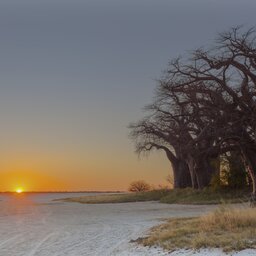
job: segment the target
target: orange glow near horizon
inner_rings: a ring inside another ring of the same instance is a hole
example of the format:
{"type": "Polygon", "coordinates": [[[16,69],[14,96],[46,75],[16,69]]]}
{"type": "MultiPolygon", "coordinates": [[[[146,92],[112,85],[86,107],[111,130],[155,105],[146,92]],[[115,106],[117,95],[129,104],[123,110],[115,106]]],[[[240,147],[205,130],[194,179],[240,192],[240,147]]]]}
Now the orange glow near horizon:
{"type": "Polygon", "coordinates": [[[107,155],[102,158],[102,162],[94,157],[94,154],[87,158],[83,159],[75,159],[71,156],[60,159],[54,155],[52,157],[53,160],[45,159],[43,153],[40,160],[38,156],[30,154],[28,157],[24,155],[21,159],[15,158],[15,160],[5,157],[0,164],[0,192],[16,192],[19,187],[25,192],[53,192],[57,191],[61,192],[68,191],[126,191],[131,182],[137,180],[144,180],[150,184],[157,186],[161,184],[165,186],[166,182],[165,178],[168,174],[169,168],[159,168],[159,162],[165,162],[161,156],[151,156],[152,161],[141,161],[133,163],[129,160],[121,157],[117,159],[107,155]],[[129,162],[129,165],[124,164],[129,162]]]}
{"type": "Polygon", "coordinates": [[[21,193],[25,191],[29,192],[32,191],[53,191],[58,189],[61,190],[65,190],[65,186],[57,179],[45,173],[43,173],[36,171],[27,171],[21,170],[19,171],[10,171],[0,172],[0,185],[1,191],[9,191],[19,193],[21,193]]]}

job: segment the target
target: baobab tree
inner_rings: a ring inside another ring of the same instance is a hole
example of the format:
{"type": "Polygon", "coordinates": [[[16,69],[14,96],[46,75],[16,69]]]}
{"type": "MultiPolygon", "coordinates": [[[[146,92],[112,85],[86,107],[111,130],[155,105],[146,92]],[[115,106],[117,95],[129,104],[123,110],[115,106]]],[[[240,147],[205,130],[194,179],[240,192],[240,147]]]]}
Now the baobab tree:
{"type": "Polygon", "coordinates": [[[163,78],[159,80],[153,103],[147,107],[149,114],[142,120],[130,126],[132,130],[131,137],[136,141],[137,153],[149,152],[153,149],[160,149],[165,151],[172,164],[174,172],[174,182],[178,188],[183,180],[187,179],[188,169],[190,176],[190,182],[183,182],[194,187],[202,188],[208,185],[212,176],[217,172],[211,165],[211,159],[220,156],[223,152],[232,151],[238,152],[251,179],[252,187],[252,199],[256,202],[256,57],[255,34],[253,28],[243,33],[241,28],[234,28],[229,31],[219,35],[216,45],[209,50],[197,49],[186,59],[176,59],[171,61],[163,78]],[[177,168],[175,164],[178,159],[183,168],[177,168]]]}
{"type": "MultiPolygon", "coordinates": [[[[171,120],[165,120],[161,118],[157,115],[151,115],[136,123],[131,124],[129,127],[132,130],[130,134],[131,138],[136,141],[136,152],[139,154],[144,153],[148,153],[154,150],[161,150],[165,152],[168,159],[171,163],[173,172],[174,180],[174,188],[183,188],[191,186],[191,181],[188,166],[186,162],[184,161],[182,151],[179,146],[179,137],[177,134],[177,123],[175,123],[175,119],[171,120]]],[[[152,106],[148,107],[152,110],[156,107],[152,106]]]]}
{"type": "Polygon", "coordinates": [[[242,34],[241,28],[234,28],[229,31],[220,35],[216,46],[210,50],[199,49],[194,52],[188,61],[183,62],[180,60],[171,61],[167,74],[168,88],[187,95],[194,95],[190,100],[191,107],[200,101],[201,110],[204,109],[205,120],[211,121],[209,129],[212,131],[215,138],[214,144],[222,146],[231,146],[238,149],[243,160],[252,182],[253,189],[252,196],[254,201],[256,198],[256,149],[255,145],[256,119],[256,57],[255,34],[253,28],[242,34]],[[203,99],[211,92],[212,104],[209,109],[209,103],[203,99]],[[211,115],[215,112],[215,117],[211,115]],[[201,89],[203,84],[204,91],[201,89]]]}

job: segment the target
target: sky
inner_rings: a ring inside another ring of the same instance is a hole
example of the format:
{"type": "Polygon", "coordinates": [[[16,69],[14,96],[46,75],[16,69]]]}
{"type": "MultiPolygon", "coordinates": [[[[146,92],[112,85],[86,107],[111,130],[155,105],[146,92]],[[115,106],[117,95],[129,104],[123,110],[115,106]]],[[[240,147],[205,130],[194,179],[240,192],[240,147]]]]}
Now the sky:
{"type": "Polygon", "coordinates": [[[217,34],[240,24],[249,28],[256,25],[255,11],[256,7],[256,0],[28,0],[0,0],[0,116],[1,120],[0,133],[0,191],[9,191],[21,187],[29,191],[126,190],[131,181],[142,179],[153,185],[166,184],[166,177],[171,171],[171,166],[163,152],[155,152],[145,158],[139,158],[134,152],[134,144],[128,137],[129,131],[127,127],[129,123],[139,120],[145,114],[141,108],[151,102],[156,81],[167,67],[168,61],[178,56],[183,55],[196,48],[213,43],[217,34]]]}

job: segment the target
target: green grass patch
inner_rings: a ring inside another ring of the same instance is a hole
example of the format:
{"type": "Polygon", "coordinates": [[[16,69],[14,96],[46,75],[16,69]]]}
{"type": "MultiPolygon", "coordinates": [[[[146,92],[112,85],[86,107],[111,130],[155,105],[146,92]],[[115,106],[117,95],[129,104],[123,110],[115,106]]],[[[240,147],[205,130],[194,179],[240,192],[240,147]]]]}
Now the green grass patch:
{"type": "Polygon", "coordinates": [[[215,248],[220,248],[227,252],[234,251],[238,251],[249,248],[256,249],[256,213],[255,209],[244,209],[236,210],[229,208],[224,208],[222,207],[214,212],[202,217],[192,218],[171,219],[166,223],[158,226],[152,229],[148,237],[138,239],[137,242],[146,246],[159,246],[167,250],[188,249],[215,248]]]}
{"type": "Polygon", "coordinates": [[[149,191],[145,192],[129,193],[107,194],[102,195],[90,196],[76,197],[61,199],[57,199],[57,201],[75,202],[82,203],[92,204],[103,203],[122,203],[133,202],[154,201],[158,201],[162,203],[175,204],[219,204],[224,202],[227,203],[239,203],[248,201],[250,197],[250,193],[249,190],[236,190],[222,189],[217,191],[213,191],[209,188],[202,190],[194,190],[190,188],[184,189],[176,189],[172,190],[162,189],[149,191]]]}
{"type": "Polygon", "coordinates": [[[245,202],[249,201],[250,196],[250,192],[249,189],[231,190],[227,188],[223,188],[218,190],[219,191],[214,191],[210,188],[206,188],[202,190],[196,190],[189,188],[185,188],[187,189],[175,189],[171,191],[168,195],[161,198],[159,202],[165,203],[174,204],[219,204],[224,202],[227,203],[238,203],[245,202]]]}
{"type": "Polygon", "coordinates": [[[130,193],[110,194],[105,195],[87,196],[70,198],[58,199],[54,200],[56,201],[75,202],[88,204],[109,203],[124,203],[133,202],[154,201],[158,201],[169,193],[169,190],[155,190],[151,191],[134,193],[130,193]]]}

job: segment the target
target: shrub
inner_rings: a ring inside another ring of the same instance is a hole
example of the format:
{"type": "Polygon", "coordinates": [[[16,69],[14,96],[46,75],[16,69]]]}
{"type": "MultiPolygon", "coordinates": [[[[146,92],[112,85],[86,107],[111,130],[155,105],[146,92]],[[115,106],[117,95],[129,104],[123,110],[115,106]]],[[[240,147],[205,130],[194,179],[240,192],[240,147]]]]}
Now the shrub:
{"type": "Polygon", "coordinates": [[[139,180],[137,181],[133,181],[130,185],[128,189],[131,192],[140,192],[149,191],[150,189],[150,185],[144,181],[143,180],[139,180]]]}

